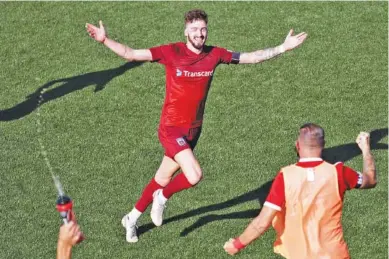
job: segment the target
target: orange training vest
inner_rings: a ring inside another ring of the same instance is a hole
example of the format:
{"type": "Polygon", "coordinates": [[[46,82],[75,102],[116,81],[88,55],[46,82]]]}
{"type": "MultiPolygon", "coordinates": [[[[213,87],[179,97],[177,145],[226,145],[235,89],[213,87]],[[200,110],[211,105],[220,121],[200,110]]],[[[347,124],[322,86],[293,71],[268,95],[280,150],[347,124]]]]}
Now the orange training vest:
{"type": "Polygon", "coordinates": [[[304,168],[294,165],[288,166],[282,169],[285,186],[285,208],[277,214],[273,221],[273,226],[277,233],[277,238],[274,244],[274,252],[279,254],[288,259],[350,259],[347,246],[343,238],[343,234],[341,222],[342,206],[342,201],[339,194],[337,172],[335,165],[324,162],[313,168],[304,168]]]}

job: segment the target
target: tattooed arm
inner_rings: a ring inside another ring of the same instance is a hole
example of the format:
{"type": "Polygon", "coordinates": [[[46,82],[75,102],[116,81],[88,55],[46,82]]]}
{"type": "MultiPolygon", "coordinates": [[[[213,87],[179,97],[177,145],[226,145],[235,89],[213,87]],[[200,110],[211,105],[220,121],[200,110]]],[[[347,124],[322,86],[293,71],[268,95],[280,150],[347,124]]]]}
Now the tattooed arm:
{"type": "Polygon", "coordinates": [[[234,239],[232,238],[227,241],[224,246],[225,251],[231,255],[233,255],[237,253],[258,238],[263,235],[266,230],[270,227],[273,220],[277,212],[278,211],[264,205],[258,216],[252,220],[250,224],[249,224],[241,235],[234,239]]]}
{"type": "Polygon", "coordinates": [[[285,40],[284,43],[279,46],[273,48],[269,48],[252,52],[246,53],[242,53],[240,56],[239,63],[242,64],[253,64],[262,62],[270,59],[277,56],[282,53],[286,51],[291,50],[297,47],[303,43],[307,36],[308,35],[304,32],[300,33],[296,35],[292,35],[294,30],[290,30],[290,31],[285,40]]]}
{"type": "Polygon", "coordinates": [[[358,136],[356,140],[357,143],[362,152],[363,160],[363,178],[362,183],[360,187],[360,189],[364,189],[373,188],[376,186],[377,182],[376,170],[374,158],[370,150],[370,138],[369,133],[363,132],[361,132],[358,136]]]}
{"type": "Polygon", "coordinates": [[[286,51],[285,50],[283,46],[284,45],[280,45],[280,46],[272,48],[269,48],[248,53],[242,53],[240,56],[239,64],[253,64],[262,62],[270,59],[286,51]]]}

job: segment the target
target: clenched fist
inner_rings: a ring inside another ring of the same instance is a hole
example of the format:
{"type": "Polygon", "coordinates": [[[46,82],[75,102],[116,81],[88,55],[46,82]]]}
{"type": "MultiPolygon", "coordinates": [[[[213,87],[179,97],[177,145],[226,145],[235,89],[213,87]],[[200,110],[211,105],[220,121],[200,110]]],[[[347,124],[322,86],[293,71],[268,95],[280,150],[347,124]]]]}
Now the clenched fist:
{"type": "Polygon", "coordinates": [[[360,132],[356,139],[356,143],[357,143],[363,154],[370,151],[370,134],[366,132],[360,132]]]}

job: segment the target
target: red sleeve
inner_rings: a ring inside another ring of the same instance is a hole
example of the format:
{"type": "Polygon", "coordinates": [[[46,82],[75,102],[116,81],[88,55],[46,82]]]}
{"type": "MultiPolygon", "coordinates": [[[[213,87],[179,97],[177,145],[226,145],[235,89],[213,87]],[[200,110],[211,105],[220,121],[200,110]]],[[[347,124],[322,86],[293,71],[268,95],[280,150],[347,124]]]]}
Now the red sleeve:
{"type": "Polygon", "coordinates": [[[159,46],[153,47],[149,49],[152,55],[152,60],[153,62],[157,62],[162,64],[166,64],[167,57],[169,56],[168,51],[169,53],[170,45],[163,45],[159,46]]]}
{"type": "Polygon", "coordinates": [[[343,198],[346,190],[350,190],[355,188],[359,188],[362,183],[362,174],[354,170],[349,167],[345,166],[342,162],[339,162],[335,164],[335,165],[338,175],[338,183],[340,196],[343,198]]]}
{"type": "Polygon", "coordinates": [[[345,166],[343,168],[343,174],[344,180],[348,186],[349,191],[350,189],[359,188],[362,183],[362,174],[356,171],[349,167],[345,166]]]}
{"type": "Polygon", "coordinates": [[[218,48],[219,52],[219,63],[228,64],[232,63],[233,56],[233,52],[226,50],[228,49],[222,48],[218,48]]]}
{"type": "Polygon", "coordinates": [[[264,206],[267,206],[276,210],[281,211],[284,206],[285,202],[285,195],[284,180],[282,172],[279,172],[275,178],[273,182],[269,193],[266,199],[264,206]]]}

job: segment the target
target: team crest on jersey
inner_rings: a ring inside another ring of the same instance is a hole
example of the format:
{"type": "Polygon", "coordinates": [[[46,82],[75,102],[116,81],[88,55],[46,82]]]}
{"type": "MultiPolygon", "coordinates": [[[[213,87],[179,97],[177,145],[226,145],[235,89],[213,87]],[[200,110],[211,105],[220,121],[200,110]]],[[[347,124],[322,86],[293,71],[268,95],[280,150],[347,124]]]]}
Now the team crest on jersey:
{"type": "Polygon", "coordinates": [[[180,69],[176,69],[176,76],[181,76],[182,75],[182,71],[180,69]]]}
{"type": "Polygon", "coordinates": [[[179,146],[184,146],[186,144],[186,140],[185,142],[184,138],[180,137],[181,138],[177,138],[176,140],[179,146]]]}

